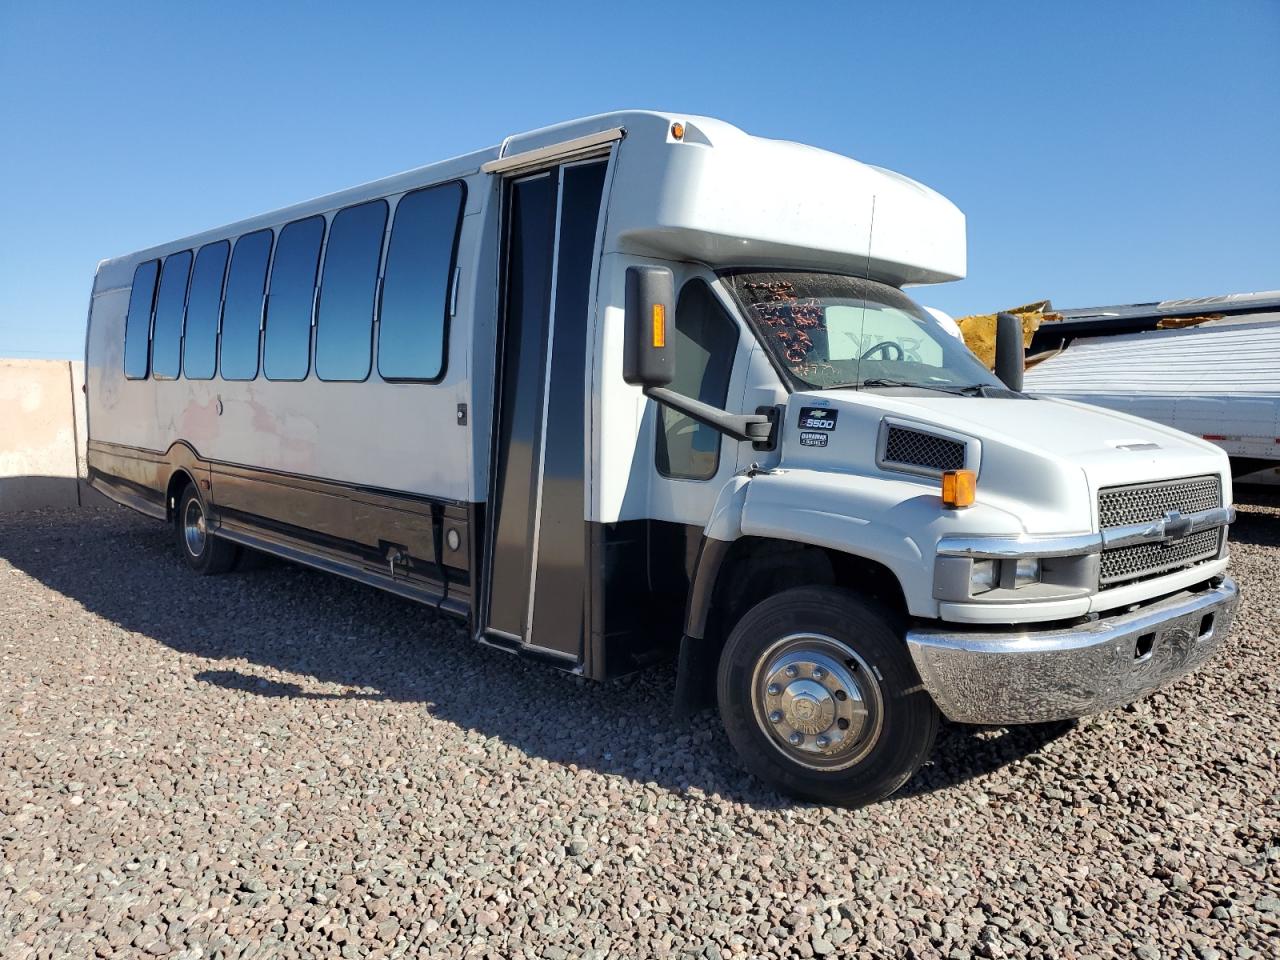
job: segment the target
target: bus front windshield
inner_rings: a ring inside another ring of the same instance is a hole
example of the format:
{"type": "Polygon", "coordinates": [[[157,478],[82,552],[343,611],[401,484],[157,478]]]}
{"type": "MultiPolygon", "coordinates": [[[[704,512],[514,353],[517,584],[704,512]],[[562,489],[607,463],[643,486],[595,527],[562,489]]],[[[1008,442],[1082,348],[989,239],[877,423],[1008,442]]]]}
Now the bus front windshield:
{"type": "Polygon", "coordinates": [[[722,275],[733,291],[757,334],[798,389],[906,387],[955,391],[989,387],[1004,390],[1001,384],[961,342],[945,330],[934,318],[901,291],[885,283],[841,275],[794,271],[778,272],[736,271],[722,275]]]}

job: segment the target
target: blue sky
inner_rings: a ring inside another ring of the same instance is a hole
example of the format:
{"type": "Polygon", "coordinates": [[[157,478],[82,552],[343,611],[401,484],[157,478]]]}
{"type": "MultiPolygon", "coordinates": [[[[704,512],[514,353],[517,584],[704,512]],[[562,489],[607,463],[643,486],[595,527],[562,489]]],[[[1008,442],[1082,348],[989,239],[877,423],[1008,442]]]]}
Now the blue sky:
{"type": "Polygon", "coordinates": [[[216,4],[39,4],[5,0],[0,15],[0,356],[79,356],[93,271],[99,260],[499,141],[509,133],[616,108],[647,107],[718,116],[754,134],[803,141],[903,172],[950,196],[969,217],[969,279],[914,293],[924,302],[962,315],[1049,296],[1062,307],[1280,288],[1280,0],[1029,4],[1024,2],[645,3],[293,5],[223,1],[216,4]]]}

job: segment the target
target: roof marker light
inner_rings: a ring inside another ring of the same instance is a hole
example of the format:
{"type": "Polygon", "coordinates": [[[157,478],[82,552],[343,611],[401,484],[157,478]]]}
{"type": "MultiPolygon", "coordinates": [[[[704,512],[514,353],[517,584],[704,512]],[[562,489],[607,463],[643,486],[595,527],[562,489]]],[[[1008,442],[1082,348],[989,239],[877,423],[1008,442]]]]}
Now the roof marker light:
{"type": "Polygon", "coordinates": [[[670,128],[672,137],[676,140],[682,140],[685,133],[685,129],[683,124],[677,121],[672,123],[671,128],[670,128]]]}

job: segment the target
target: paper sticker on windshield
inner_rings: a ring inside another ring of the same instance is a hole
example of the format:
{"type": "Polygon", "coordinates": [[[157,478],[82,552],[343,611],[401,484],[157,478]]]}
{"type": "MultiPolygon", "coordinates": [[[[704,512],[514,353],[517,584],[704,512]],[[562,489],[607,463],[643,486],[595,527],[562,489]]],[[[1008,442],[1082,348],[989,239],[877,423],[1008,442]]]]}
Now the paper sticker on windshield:
{"type": "Polygon", "coordinates": [[[803,430],[816,430],[833,431],[836,426],[838,410],[820,406],[806,406],[800,408],[799,422],[798,427],[803,430]]]}
{"type": "Polygon", "coordinates": [[[800,445],[804,446],[819,447],[827,447],[829,437],[827,433],[819,432],[800,432],[800,445]]]}

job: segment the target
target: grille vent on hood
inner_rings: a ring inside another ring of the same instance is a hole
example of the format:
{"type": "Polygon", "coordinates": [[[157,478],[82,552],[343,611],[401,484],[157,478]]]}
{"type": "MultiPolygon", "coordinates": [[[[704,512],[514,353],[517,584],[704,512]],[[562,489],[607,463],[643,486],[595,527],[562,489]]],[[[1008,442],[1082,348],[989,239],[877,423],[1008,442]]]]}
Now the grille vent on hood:
{"type": "Polygon", "coordinates": [[[882,462],[889,465],[899,465],[938,472],[963,469],[965,465],[965,444],[955,440],[890,424],[886,433],[882,462]]]}

